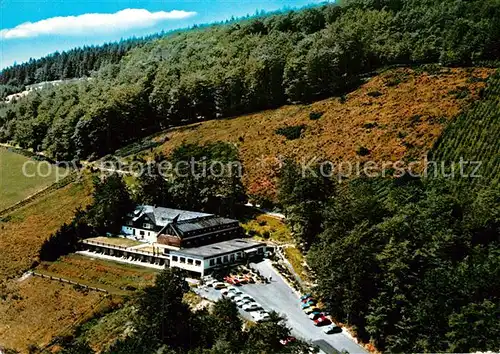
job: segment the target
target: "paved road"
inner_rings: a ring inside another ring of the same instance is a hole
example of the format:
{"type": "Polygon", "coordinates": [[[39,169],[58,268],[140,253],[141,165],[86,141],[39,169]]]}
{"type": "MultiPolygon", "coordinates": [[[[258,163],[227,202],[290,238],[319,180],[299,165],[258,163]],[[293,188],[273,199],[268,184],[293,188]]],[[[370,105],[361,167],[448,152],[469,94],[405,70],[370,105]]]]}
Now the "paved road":
{"type": "MultiPolygon", "coordinates": [[[[251,266],[259,270],[262,275],[266,277],[272,276],[272,280],[270,284],[248,284],[240,287],[241,291],[250,295],[267,311],[273,310],[286,317],[288,324],[292,329],[292,334],[298,338],[311,342],[315,340],[323,339],[335,348],[340,351],[344,349],[352,354],[357,353],[369,353],[346,335],[341,333],[327,335],[322,332],[321,328],[315,327],[312,322],[303,312],[300,307],[299,297],[294,291],[283,279],[272,266],[268,259],[258,263],[252,263],[251,266]]],[[[199,290],[200,295],[215,301],[221,297],[219,291],[209,288],[206,290],[199,290]]],[[[249,318],[248,314],[241,311],[245,318],[249,318]]]]}

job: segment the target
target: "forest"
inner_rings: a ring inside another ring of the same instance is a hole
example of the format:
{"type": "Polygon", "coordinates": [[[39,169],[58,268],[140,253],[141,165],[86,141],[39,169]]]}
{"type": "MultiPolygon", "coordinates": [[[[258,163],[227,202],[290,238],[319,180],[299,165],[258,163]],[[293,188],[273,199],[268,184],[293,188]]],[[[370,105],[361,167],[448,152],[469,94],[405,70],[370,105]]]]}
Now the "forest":
{"type": "MultiPolygon", "coordinates": [[[[438,63],[445,66],[497,65],[500,52],[500,4],[497,0],[424,0],[347,0],[340,3],[269,15],[171,33],[144,41],[132,41],[60,54],[68,57],[67,62],[73,62],[78,55],[95,58],[65,74],[59,71],[70,70],[70,64],[54,70],[55,77],[91,75],[89,80],[54,87],[33,93],[12,103],[2,104],[0,108],[0,141],[18,144],[22,147],[45,152],[55,160],[93,159],[110,153],[132,141],[164,129],[201,120],[222,118],[292,103],[307,102],[334,95],[341,95],[359,84],[365,75],[387,66],[438,63]]],[[[15,67],[2,72],[2,83],[15,86],[20,84],[21,72],[15,67]]],[[[59,65],[65,61],[45,58],[25,65],[25,71],[34,72],[35,77],[44,70],[43,60],[59,65]]],[[[45,79],[54,78],[40,74],[45,79]]]]}
{"type": "Polygon", "coordinates": [[[362,340],[373,343],[378,350],[390,352],[468,352],[494,350],[500,347],[500,292],[500,193],[497,187],[485,186],[475,189],[452,179],[403,177],[392,180],[384,180],[362,177],[343,184],[335,183],[315,172],[302,177],[295,163],[288,161],[280,177],[280,201],[294,232],[297,242],[307,255],[307,262],[317,281],[317,291],[336,320],[353,328],[362,340]]]}

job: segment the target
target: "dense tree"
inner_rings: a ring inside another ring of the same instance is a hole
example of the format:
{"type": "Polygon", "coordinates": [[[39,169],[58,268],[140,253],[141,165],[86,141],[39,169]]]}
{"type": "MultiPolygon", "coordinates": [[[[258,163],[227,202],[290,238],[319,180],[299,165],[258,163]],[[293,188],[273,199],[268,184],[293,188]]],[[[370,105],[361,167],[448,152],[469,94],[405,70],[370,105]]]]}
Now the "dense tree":
{"type": "Polygon", "coordinates": [[[466,351],[485,350],[498,347],[498,324],[491,322],[498,312],[500,259],[498,253],[500,248],[499,193],[494,189],[484,189],[475,193],[472,189],[458,190],[453,181],[406,179],[388,183],[375,180],[357,180],[339,188],[324,210],[324,231],[318,235],[308,255],[308,262],[318,278],[319,291],[335,318],[353,325],[361,337],[372,341],[379,349],[394,352],[466,351]]]}
{"type": "Polygon", "coordinates": [[[47,151],[52,158],[95,158],[105,155],[134,140],[165,128],[207,119],[220,118],[278,106],[288,102],[307,102],[324,97],[343,94],[359,82],[362,75],[385,65],[439,63],[446,65],[470,65],[500,58],[500,6],[496,0],[457,0],[352,0],[341,5],[331,4],[204,27],[102,46],[76,49],[5,69],[1,74],[2,92],[37,81],[59,78],[88,76],[92,79],[47,88],[0,107],[0,140],[18,143],[24,147],[47,151]]]}

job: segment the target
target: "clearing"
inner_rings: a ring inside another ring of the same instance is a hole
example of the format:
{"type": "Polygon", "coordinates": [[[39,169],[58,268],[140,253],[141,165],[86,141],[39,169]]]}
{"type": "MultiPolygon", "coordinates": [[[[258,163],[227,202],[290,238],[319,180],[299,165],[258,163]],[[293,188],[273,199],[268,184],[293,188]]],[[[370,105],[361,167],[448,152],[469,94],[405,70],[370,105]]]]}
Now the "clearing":
{"type": "Polygon", "coordinates": [[[56,181],[57,176],[64,176],[66,171],[62,168],[52,165],[47,162],[36,161],[25,156],[8,150],[0,146],[0,210],[8,207],[34,194],[44,188],[50,185],[56,181]],[[26,162],[25,170],[26,174],[23,173],[23,167],[26,162]],[[27,177],[32,175],[34,177],[27,177]]]}

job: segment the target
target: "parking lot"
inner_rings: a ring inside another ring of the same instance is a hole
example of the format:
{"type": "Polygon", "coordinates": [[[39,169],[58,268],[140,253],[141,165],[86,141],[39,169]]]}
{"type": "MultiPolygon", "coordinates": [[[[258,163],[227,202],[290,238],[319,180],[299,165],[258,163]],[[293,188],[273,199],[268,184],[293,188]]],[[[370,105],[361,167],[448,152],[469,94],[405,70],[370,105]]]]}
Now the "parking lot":
{"type": "MultiPolygon", "coordinates": [[[[315,340],[323,339],[339,351],[346,349],[350,353],[368,353],[365,349],[358,345],[353,340],[343,333],[331,334],[325,334],[320,327],[315,327],[313,323],[301,309],[299,297],[294,291],[282,278],[272,266],[270,260],[264,260],[250,265],[254,268],[258,269],[263,276],[273,278],[269,284],[258,283],[252,284],[248,284],[238,287],[241,292],[249,295],[267,311],[276,311],[286,318],[288,324],[292,330],[292,334],[298,338],[311,342],[315,340]]],[[[199,294],[211,300],[216,301],[222,297],[220,291],[213,288],[198,289],[199,294]]],[[[240,310],[243,317],[252,320],[251,316],[247,312],[240,310]]]]}

